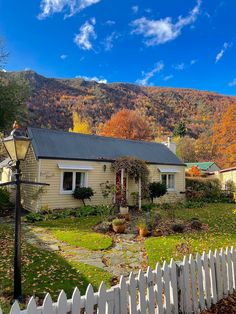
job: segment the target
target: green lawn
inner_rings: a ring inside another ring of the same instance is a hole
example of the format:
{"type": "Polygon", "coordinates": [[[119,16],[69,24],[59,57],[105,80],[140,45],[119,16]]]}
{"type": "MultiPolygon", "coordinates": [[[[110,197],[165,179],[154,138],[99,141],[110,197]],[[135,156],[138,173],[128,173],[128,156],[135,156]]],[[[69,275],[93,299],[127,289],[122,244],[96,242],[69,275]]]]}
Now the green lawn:
{"type": "Polygon", "coordinates": [[[112,238],[106,235],[98,233],[92,231],[92,227],[101,221],[100,216],[91,216],[87,217],[73,218],[68,218],[42,222],[36,224],[37,226],[44,227],[51,231],[56,238],[61,241],[68,243],[69,245],[76,246],[92,250],[101,250],[108,249],[112,244],[112,238]]]}
{"type": "MultiPolygon", "coordinates": [[[[56,253],[36,248],[36,247],[26,243],[23,235],[22,255],[23,267],[22,272],[23,292],[25,296],[36,295],[40,297],[44,296],[46,292],[50,292],[55,301],[58,293],[62,288],[70,298],[73,290],[77,285],[83,295],[88,284],[90,283],[97,289],[102,280],[110,287],[111,275],[105,271],[85,264],[69,261],[64,259],[56,253]]],[[[0,300],[0,305],[5,313],[8,312],[10,304],[10,299],[12,298],[13,260],[12,252],[13,252],[13,229],[7,225],[0,224],[0,300]]]]}
{"type": "MultiPolygon", "coordinates": [[[[172,257],[176,260],[182,260],[184,253],[177,250],[177,246],[182,244],[188,247],[190,252],[194,254],[198,252],[200,253],[204,251],[217,249],[228,246],[236,245],[236,214],[233,214],[233,210],[236,209],[236,204],[223,204],[218,203],[214,204],[205,204],[202,208],[184,209],[176,209],[176,218],[179,218],[189,220],[190,218],[197,217],[204,223],[209,225],[208,231],[202,231],[194,233],[187,233],[171,235],[164,237],[156,237],[158,238],[150,237],[145,242],[145,246],[148,256],[148,262],[151,267],[155,267],[156,262],[162,262],[165,260],[169,261],[172,257]]],[[[161,210],[161,216],[163,217],[166,215],[166,211],[161,210]]]]}

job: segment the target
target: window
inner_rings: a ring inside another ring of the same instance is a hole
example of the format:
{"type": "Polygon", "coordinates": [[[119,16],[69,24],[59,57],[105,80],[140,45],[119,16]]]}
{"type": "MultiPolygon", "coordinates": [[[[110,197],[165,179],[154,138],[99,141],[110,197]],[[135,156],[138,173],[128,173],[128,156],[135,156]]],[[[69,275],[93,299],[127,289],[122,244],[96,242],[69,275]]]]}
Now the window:
{"type": "Polygon", "coordinates": [[[87,184],[87,172],[66,171],[65,171],[63,173],[62,171],[61,188],[61,193],[70,194],[73,192],[76,187],[85,187],[87,184]]]}
{"type": "Polygon", "coordinates": [[[173,174],[162,174],[161,177],[162,184],[163,182],[166,186],[168,191],[169,190],[175,190],[175,175],[173,174]]]}

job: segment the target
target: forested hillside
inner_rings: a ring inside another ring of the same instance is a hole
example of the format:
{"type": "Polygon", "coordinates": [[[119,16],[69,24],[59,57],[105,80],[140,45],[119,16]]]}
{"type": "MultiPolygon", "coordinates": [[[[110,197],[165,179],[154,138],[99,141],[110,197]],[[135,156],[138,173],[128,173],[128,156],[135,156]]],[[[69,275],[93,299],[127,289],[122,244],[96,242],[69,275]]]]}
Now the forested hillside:
{"type": "Polygon", "coordinates": [[[143,87],[131,84],[123,83],[101,84],[94,81],[86,81],[82,79],[64,79],[46,78],[32,71],[25,71],[21,72],[9,72],[4,75],[24,79],[29,82],[31,92],[27,104],[30,113],[29,122],[30,126],[44,127],[48,127],[67,130],[72,126],[72,112],[76,111],[85,118],[89,120],[94,130],[102,122],[104,122],[110,118],[112,114],[123,108],[134,109],[138,110],[147,117],[155,137],[163,137],[172,133],[175,125],[181,121],[184,122],[187,128],[187,134],[192,137],[197,138],[203,132],[207,132],[212,125],[213,121],[217,120],[230,104],[236,103],[236,97],[224,96],[216,93],[187,89],[173,88],[143,87]]]}

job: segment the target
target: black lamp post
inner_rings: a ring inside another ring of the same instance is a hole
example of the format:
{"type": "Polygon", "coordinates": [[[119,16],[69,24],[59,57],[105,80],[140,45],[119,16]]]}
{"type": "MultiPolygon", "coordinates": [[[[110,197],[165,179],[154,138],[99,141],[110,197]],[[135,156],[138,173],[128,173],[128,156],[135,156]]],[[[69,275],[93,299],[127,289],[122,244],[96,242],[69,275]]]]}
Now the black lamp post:
{"type": "Polygon", "coordinates": [[[35,185],[50,185],[43,183],[39,183],[28,181],[21,180],[20,161],[25,160],[31,141],[29,137],[22,135],[22,131],[15,129],[11,132],[10,136],[3,139],[2,142],[9,156],[14,163],[15,161],[15,170],[16,168],[15,177],[15,181],[8,182],[0,184],[0,186],[15,185],[16,187],[15,210],[15,233],[14,256],[14,299],[22,300],[21,268],[21,195],[20,191],[21,183],[35,185]]]}

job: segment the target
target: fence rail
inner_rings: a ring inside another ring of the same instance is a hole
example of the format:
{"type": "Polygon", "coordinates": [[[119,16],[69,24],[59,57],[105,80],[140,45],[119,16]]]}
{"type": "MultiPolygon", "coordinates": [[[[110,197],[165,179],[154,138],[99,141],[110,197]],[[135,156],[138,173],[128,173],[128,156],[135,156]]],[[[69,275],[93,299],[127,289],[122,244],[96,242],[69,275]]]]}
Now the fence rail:
{"type": "Polygon", "coordinates": [[[35,300],[31,297],[26,309],[22,311],[16,301],[11,308],[10,314],[64,314],[68,313],[75,314],[85,313],[90,314],[96,313],[101,314],[144,314],[148,313],[153,314],[157,314],[199,313],[204,309],[209,308],[219,300],[236,291],[236,252],[234,248],[232,248],[208,253],[198,254],[194,259],[192,255],[184,257],[183,262],[176,263],[172,258],[170,264],[164,262],[163,265],[157,264],[153,271],[149,266],[146,273],[140,270],[136,278],[131,272],[128,281],[123,277],[120,278],[119,284],[107,290],[103,281],[95,294],[92,285],[88,285],[85,296],[81,296],[79,290],[75,288],[71,299],[67,299],[66,295],[63,290],[59,295],[57,302],[53,303],[50,294],[47,294],[43,301],[43,305],[37,307],[35,300]]]}

